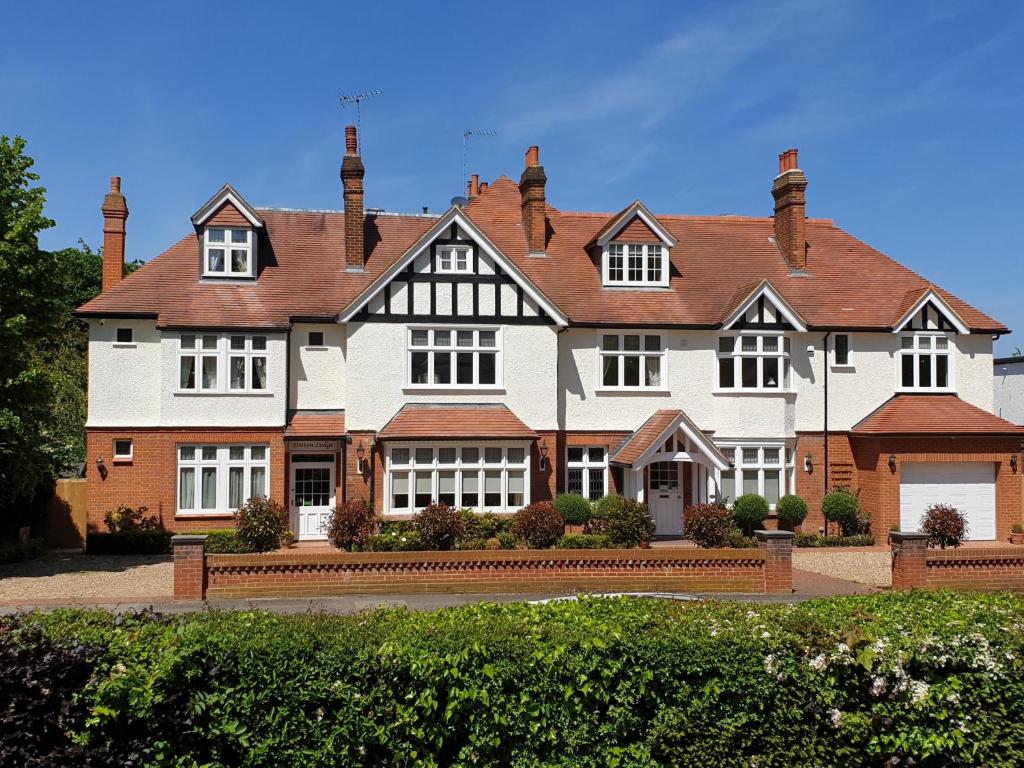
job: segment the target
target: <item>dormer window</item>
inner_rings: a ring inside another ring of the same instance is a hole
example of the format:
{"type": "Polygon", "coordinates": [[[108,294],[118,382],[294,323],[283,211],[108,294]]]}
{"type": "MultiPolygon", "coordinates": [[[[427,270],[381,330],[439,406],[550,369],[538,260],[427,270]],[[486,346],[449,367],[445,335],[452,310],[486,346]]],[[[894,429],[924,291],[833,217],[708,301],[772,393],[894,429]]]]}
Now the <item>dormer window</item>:
{"type": "Polygon", "coordinates": [[[204,244],[204,276],[254,277],[254,255],[253,230],[246,228],[231,228],[209,227],[205,229],[204,244]]]}
{"type": "Polygon", "coordinates": [[[609,243],[604,250],[603,285],[614,287],[668,287],[669,281],[668,249],[660,243],[609,243]]]}
{"type": "Polygon", "coordinates": [[[437,251],[437,258],[436,271],[440,273],[470,273],[472,269],[471,249],[469,245],[461,246],[438,246],[437,251]]]}

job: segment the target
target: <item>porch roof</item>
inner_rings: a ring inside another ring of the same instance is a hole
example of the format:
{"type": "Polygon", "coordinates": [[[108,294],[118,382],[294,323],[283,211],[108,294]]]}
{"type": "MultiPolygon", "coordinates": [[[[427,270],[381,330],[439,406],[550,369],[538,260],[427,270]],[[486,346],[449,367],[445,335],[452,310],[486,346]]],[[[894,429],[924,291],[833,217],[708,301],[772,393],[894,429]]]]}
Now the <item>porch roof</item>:
{"type": "Polygon", "coordinates": [[[897,394],[852,427],[852,434],[857,435],[1006,435],[1024,436],[1024,426],[1016,425],[950,394],[897,394]]]}
{"type": "Polygon", "coordinates": [[[405,404],[378,434],[381,439],[436,440],[465,438],[488,439],[536,439],[536,433],[528,427],[505,405],[449,404],[405,404]]]}
{"type": "Polygon", "coordinates": [[[302,437],[307,438],[338,438],[345,435],[345,410],[293,410],[289,412],[285,433],[288,438],[302,437]]]}
{"type": "Polygon", "coordinates": [[[729,461],[708,436],[698,428],[688,416],[680,409],[663,409],[657,411],[623,442],[611,457],[611,462],[617,465],[638,469],[646,465],[657,450],[676,430],[681,430],[714,467],[723,470],[728,469],[731,465],[729,461]]]}

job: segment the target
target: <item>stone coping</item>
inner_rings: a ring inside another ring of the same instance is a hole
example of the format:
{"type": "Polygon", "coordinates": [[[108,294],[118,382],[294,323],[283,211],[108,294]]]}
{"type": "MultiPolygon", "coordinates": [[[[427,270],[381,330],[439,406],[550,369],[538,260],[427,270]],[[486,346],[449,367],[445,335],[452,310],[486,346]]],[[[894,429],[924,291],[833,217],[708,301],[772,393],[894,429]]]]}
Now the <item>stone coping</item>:
{"type": "Polygon", "coordinates": [[[1005,545],[985,548],[979,547],[952,549],[929,549],[926,555],[927,563],[949,563],[966,564],[978,562],[1004,562],[1019,561],[1024,562],[1024,547],[1017,545],[1005,545]]]}

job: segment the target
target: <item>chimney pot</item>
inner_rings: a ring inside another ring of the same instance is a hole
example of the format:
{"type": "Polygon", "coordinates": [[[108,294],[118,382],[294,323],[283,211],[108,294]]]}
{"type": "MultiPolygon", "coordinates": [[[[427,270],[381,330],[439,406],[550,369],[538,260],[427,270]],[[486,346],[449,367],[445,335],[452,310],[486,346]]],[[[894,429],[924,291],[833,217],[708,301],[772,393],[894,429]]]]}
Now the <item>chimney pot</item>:
{"type": "Polygon", "coordinates": [[[775,202],[774,215],[774,228],[777,245],[792,270],[803,271],[807,268],[806,220],[806,195],[807,179],[804,173],[798,166],[798,150],[792,147],[779,155],[779,174],[773,182],[772,191],[775,202]]]}
{"type": "Polygon", "coordinates": [[[481,194],[485,192],[488,188],[489,186],[488,182],[485,181],[480,183],[479,187],[479,191],[481,194]]]}
{"type": "Polygon", "coordinates": [[[354,156],[358,154],[358,143],[356,126],[352,125],[345,126],[346,154],[354,156]]]}
{"type": "Polygon", "coordinates": [[[536,144],[529,147],[526,153],[526,167],[535,167],[540,165],[539,154],[539,148],[536,144]]]}
{"type": "Polygon", "coordinates": [[[122,280],[124,275],[126,228],[126,220],[129,214],[125,198],[121,192],[121,177],[112,175],[110,183],[110,191],[105,195],[101,208],[104,219],[102,264],[102,291],[104,292],[112,288],[122,280]]]}
{"type": "Polygon", "coordinates": [[[468,197],[473,198],[479,195],[480,191],[479,175],[475,173],[471,175],[469,187],[469,193],[468,197]]]}
{"type": "Polygon", "coordinates": [[[121,189],[121,177],[117,176],[112,176],[110,183],[110,188],[112,192],[120,193],[121,189]]]}

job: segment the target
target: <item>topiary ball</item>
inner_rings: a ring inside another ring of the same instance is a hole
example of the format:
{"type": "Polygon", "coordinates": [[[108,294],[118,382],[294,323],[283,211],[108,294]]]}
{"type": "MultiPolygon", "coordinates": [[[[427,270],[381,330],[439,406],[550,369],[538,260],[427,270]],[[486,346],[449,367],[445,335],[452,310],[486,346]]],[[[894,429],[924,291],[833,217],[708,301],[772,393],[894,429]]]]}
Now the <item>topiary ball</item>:
{"type": "Polygon", "coordinates": [[[576,526],[583,525],[589,521],[593,515],[593,510],[591,502],[578,493],[559,494],[553,503],[565,524],[576,526]]]}
{"type": "Polygon", "coordinates": [[[733,508],[733,518],[739,528],[749,537],[761,525],[769,513],[769,504],[763,496],[751,493],[742,495],[736,499],[733,508]]]}
{"type": "Polygon", "coordinates": [[[776,511],[780,524],[791,530],[802,523],[808,514],[808,506],[805,500],[801,497],[797,495],[787,495],[780,498],[776,505],[776,511]]]}

